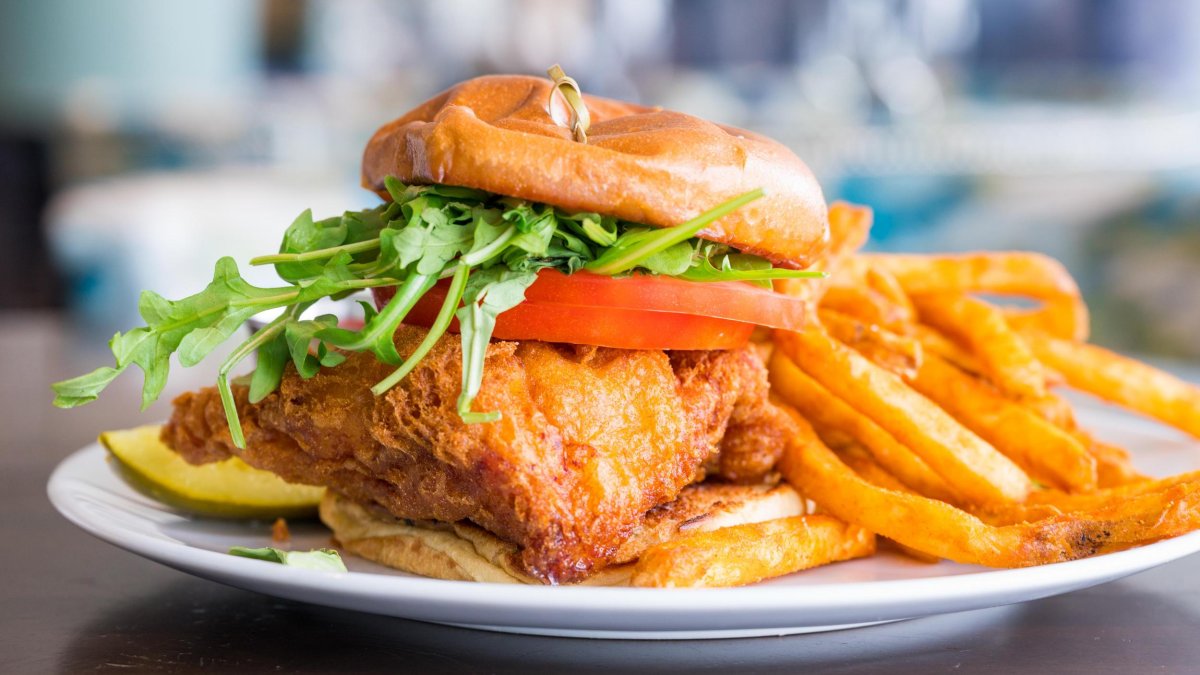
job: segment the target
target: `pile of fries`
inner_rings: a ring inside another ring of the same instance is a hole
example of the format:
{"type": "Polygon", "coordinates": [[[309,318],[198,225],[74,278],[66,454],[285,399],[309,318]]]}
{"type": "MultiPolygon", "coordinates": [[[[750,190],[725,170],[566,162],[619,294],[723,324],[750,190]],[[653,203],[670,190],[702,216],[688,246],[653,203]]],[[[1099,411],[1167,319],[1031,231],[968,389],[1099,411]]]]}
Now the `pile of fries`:
{"type": "Polygon", "coordinates": [[[632,584],[659,586],[739,585],[876,552],[876,534],[913,558],[1018,568],[1071,560],[1145,544],[1200,528],[1200,475],[1200,471],[1157,480],[1138,473],[1125,450],[1095,439],[1077,425],[1071,405],[1052,390],[1065,384],[1200,437],[1200,389],[1144,364],[1087,344],[1088,316],[1076,284],[1059,262],[1033,253],[982,253],[951,255],[859,254],[871,226],[870,209],[837,203],[830,210],[832,245],[824,281],[785,282],[781,290],[808,298],[817,317],[804,332],[775,331],[769,365],[773,393],[794,415],[795,429],[780,468],[784,478],[814,506],[813,514],[696,534],[651,550],[637,564],[632,584]],[[1038,303],[1034,309],[1001,306],[983,298],[1017,298],[1038,303]]]}

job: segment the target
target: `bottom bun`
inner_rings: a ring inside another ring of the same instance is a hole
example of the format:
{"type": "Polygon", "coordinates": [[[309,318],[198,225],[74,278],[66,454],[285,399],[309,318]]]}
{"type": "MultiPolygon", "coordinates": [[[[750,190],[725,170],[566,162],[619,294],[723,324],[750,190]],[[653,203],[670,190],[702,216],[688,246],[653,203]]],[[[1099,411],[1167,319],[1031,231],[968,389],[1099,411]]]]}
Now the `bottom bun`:
{"type": "MultiPolygon", "coordinates": [[[[332,491],[327,491],[320,505],[320,518],[332,531],[341,548],[367,560],[413,574],[441,579],[501,583],[542,584],[517,566],[517,547],[468,522],[447,523],[398,519],[378,509],[356,503],[332,491]]],[[[674,501],[652,509],[619,551],[615,564],[588,577],[581,585],[627,585],[637,557],[649,547],[667,542],[680,535],[805,514],[805,501],[789,486],[743,486],[712,483],[702,483],[687,487],[674,501]]]]}

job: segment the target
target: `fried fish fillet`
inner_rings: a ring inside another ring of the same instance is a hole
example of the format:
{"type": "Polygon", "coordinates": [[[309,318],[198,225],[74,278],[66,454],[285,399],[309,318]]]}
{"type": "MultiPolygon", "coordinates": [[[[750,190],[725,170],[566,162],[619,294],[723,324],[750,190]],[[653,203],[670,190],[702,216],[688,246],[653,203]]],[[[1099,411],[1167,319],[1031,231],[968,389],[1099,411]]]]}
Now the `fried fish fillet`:
{"type": "MultiPolygon", "coordinates": [[[[650,509],[673,500],[684,487],[709,475],[740,482],[763,482],[781,453],[786,419],[768,400],[767,375],[761,360],[752,350],[695,352],[634,351],[533,342],[493,342],[488,349],[483,386],[474,409],[503,412],[500,422],[464,425],[455,408],[461,377],[459,340],[445,337],[407,378],[383,396],[374,397],[368,389],[391,370],[368,354],[351,354],[345,363],[304,381],[289,368],[278,391],[251,405],[244,387],[234,389],[248,445],[243,452],[233,447],[217,392],[210,388],[180,396],[162,439],[192,463],[215,461],[236,453],[249,463],[294,482],[324,485],[360,504],[378,506],[397,518],[472,523],[517,546],[516,566],[546,583],[575,582],[611,563],[650,509]]],[[[424,331],[404,328],[396,336],[401,354],[413,350],[424,331]]]]}

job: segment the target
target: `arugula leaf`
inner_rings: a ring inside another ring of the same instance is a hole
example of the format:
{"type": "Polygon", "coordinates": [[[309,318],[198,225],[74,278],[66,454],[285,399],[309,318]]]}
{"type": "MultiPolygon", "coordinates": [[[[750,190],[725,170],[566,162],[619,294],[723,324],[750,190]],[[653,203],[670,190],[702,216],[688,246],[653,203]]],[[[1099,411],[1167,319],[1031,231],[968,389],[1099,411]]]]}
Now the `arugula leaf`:
{"type": "Polygon", "coordinates": [[[693,265],[694,250],[690,242],[684,241],[671,246],[647,256],[639,262],[639,267],[652,273],[667,276],[680,276],[687,272],[693,265]]]}
{"type": "Polygon", "coordinates": [[[383,310],[366,322],[361,330],[357,332],[335,327],[325,327],[316,332],[315,336],[329,343],[350,351],[372,351],[382,362],[394,365],[400,364],[402,359],[396,351],[393,340],[393,334],[408,313],[416,303],[436,282],[436,277],[413,273],[401,285],[393,298],[383,310]]]}
{"type": "Polygon", "coordinates": [[[612,245],[616,242],[618,234],[618,225],[616,219],[611,217],[602,217],[597,214],[580,214],[576,219],[585,235],[594,243],[602,247],[607,247],[612,245]]]}
{"type": "Polygon", "coordinates": [[[305,379],[313,377],[322,365],[331,366],[341,362],[345,357],[335,352],[328,351],[324,343],[319,343],[317,354],[311,354],[310,349],[311,342],[317,338],[317,334],[323,330],[337,326],[338,321],[336,315],[326,314],[312,320],[288,322],[284,329],[284,340],[298,374],[305,379]]]}
{"type": "Polygon", "coordinates": [[[473,228],[450,223],[441,211],[427,209],[421,217],[426,226],[409,226],[398,232],[391,240],[391,244],[397,251],[397,266],[404,268],[415,262],[415,271],[419,274],[433,276],[439,275],[448,263],[470,249],[474,242],[473,228]]]}
{"type": "Polygon", "coordinates": [[[461,391],[457,403],[458,412],[466,423],[492,422],[500,419],[500,412],[480,413],[470,411],[472,404],[482,385],[483,368],[487,347],[494,329],[496,317],[502,312],[523,302],[525,290],[536,280],[536,272],[516,272],[504,267],[497,266],[474,275],[467,281],[463,296],[464,307],[458,310],[463,356],[461,391]]]}
{"type": "Polygon", "coordinates": [[[481,387],[486,350],[498,315],[523,301],[539,270],[549,268],[569,274],[584,269],[600,274],[623,275],[638,271],[698,281],[744,281],[767,286],[774,278],[816,276],[811,273],[774,269],[768,261],[721,244],[696,239],[694,235],[719,218],[762,195],[758,190],[731,200],[675,228],[650,228],[593,213],[567,213],[555,207],[456,186],[411,186],[389,177],[384,184],[392,203],[318,221],[306,210],[287,228],[277,253],[251,259],[252,265],[273,265],[287,286],[263,289],[245,282],[231,258],[218,260],[211,283],[201,292],[173,302],[149,291],[141,295],[138,309],[146,325],[115,335],[109,343],[116,363],[53,385],[56,406],[72,407],[88,403],[132,364],[144,371],[142,406],[147,407],[164,389],[173,352],[184,366],[194,365],[235,334],[246,320],[264,311],[284,309],[278,317],[235,347],[219,368],[217,383],[235,445],[245,444],[230,381],[232,370],[252,353],[259,361],[249,381],[249,399],[255,403],[277,389],[289,361],[301,377],[312,377],[323,367],[334,367],[345,359],[344,351],[371,351],[377,359],[399,367],[372,390],[380,395],[407,375],[441,337],[457,313],[463,340],[463,382],[457,409],[468,423],[498,419],[498,413],[472,412],[471,407],[481,387]],[[434,324],[420,345],[405,359],[396,351],[393,334],[415,304],[440,278],[452,277],[449,292],[434,324]],[[306,320],[301,317],[318,299],[342,299],[362,289],[396,286],[394,298],[381,312],[363,302],[364,325],[357,331],[340,328],[329,314],[306,320]]]}
{"type": "Polygon", "coordinates": [[[719,256],[719,267],[714,265],[711,257],[705,256],[698,257],[692,267],[677,276],[682,279],[698,282],[745,281],[755,283],[765,288],[771,288],[770,280],[786,278],[822,278],[827,275],[823,272],[786,270],[775,268],[767,261],[756,256],[736,253],[726,253],[719,256]]]}
{"type": "Polygon", "coordinates": [[[79,406],[95,400],[103,389],[125,369],[102,366],[87,374],[52,384],[52,389],[56,395],[52,405],[62,408],[70,408],[79,406]]]}
{"type": "Polygon", "coordinates": [[[88,375],[52,385],[57,394],[55,405],[70,407],[94,400],[115,376],[135,364],[144,371],[142,410],[158,398],[165,385],[172,353],[179,349],[181,362],[185,366],[194,365],[234,332],[246,319],[264,310],[287,305],[292,301],[292,288],[265,289],[252,286],[241,278],[233,259],[226,257],[217,261],[212,282],[201,292],[178,301],[168,301],[151,292],[144,292],[138,306],[147,325],[116,336],[109,342],[117,364],[113,368],[96,370],[88,375]]]}
{"type": "Polygon", "coordinates": [[[288,359],[289,354],[288,345],[283,334],[279,334],[259,347],[256,353],[257,357],[256,367],[253,372],[249,386],[248,400],[252,403],[258,403],[278,388],[281,382],[288,359]]]}
{"type": "Polygon", "coordinates": [[[763,189],[756,189],[731,199],[678,226],[656,230],[639,232],[620,237],[615,243],[600,256],[585,267],[596,274],[614,275],[631,270],[639,265],[640,261],[671,246],[688,240],[713,222],[747,204],[764,196],[763,189]]]}
{"type": "Polygon", "coordinates": [[[470,267],[460,263],[457,267],[443,304],[435,320],[423,340],[402,365],[386,378],[372,387],[372,393],[378,396],[383,394],[407,375],[428,353],[448,328],[461,300],[468,278],[470,267]]]}
{"type": "MultiPolygon", "coordinates": [[[[304,210],[286,231],[279,252],[298,254],[309,251],[332,248],[343,244],[348,230],[340,218],[331,218],[314,222],[311,210],[304,210]]],[[[311,277],[320,273],[321,262],[285,262],[276,265],[276,270],[280,277],[289,281],[311,277]]]]}
{"type": "Polygon", "coordinates": [[[324,548],[307,551],[289,551],[272,547],[254,548],[234,546],[229,549],[228,553],[235,556],[276,563],[292,567],[328,572],[344,572],[348,571],[338,552],[332,549],[324,548]]]}

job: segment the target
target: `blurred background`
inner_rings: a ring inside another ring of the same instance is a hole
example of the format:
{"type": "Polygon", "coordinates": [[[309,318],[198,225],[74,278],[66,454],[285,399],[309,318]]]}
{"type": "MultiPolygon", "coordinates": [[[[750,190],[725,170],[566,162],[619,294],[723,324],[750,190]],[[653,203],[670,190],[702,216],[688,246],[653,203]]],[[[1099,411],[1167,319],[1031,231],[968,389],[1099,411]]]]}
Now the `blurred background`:
{"type": "MultiPolygon", "coordinates": [[[[1034,249],[1055,255],[1077,275],[1095,311],[1095,341],[1124,350],[1165,357],[1200,358],[1200,53],[1200,3],[1183,0],[851,0],[756,0],[441,0],[434,2],[363,0],[90,0],[5,0],[0,3],[0,333],[35,324],[51,327],[18,340],[79,345],[88,368],[105,359],[102,338],[138,323],[134,308],[142,287],[174,298],[202,288],[218,255],[248,256],[274,250],[283,228],[305,207],[322,216],[374,203],[375,197],[357,187],[360,151],[373,129],[457,80],[492,72],[540,73],[559,61],[589,92],[675,108],[777,137],[795,149],[816,171],[828,196],[872,204],[878,217],[873,246],[881,250],[1034,249]]],[[[9,348],[2,357],[9,366],[27,356],[9,348]]]]}

